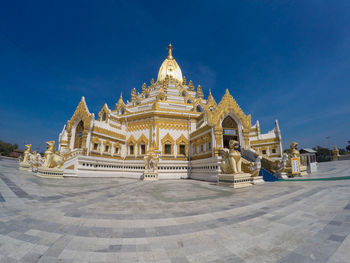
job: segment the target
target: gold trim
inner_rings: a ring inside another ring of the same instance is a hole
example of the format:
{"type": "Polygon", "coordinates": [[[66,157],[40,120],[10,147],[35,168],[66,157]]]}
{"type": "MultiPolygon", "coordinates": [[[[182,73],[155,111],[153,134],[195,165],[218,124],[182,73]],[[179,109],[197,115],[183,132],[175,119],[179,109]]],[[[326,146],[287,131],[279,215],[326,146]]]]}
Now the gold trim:
{"type": "Polygon", "coordinates": [[[212,153],[210,152],[211,153],[207,153],[194,156],[191,157],[191,160],[196,160],[208,158],[212,157],[212,153]]]}
{"type": "Polygon", "coordinates": [[[94,126],[92,130],[92,132],[96,132],[104,135],[112,137],[116,139],[126,140],[126,136],[121,134],[115,133],[117,132],[110,131],[106,129],[95,126],[94,126]]]}
{"type": "Polygon", "coordinates": [[[211,131],[211,127],[208,125],[206,125],[202,127],[191,133],[190,132],[190,137],[191,139],[201,134],[202,133],[204,133],[206,131],[211,131]]]}

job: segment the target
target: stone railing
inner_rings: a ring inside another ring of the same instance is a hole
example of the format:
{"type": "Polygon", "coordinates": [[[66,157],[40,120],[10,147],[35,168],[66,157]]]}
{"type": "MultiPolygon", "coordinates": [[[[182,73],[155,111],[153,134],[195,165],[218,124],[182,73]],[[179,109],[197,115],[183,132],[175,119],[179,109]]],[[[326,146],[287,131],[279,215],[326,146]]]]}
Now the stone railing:
{"type": "Polygon", "coordinates": [[[87,149],[85,148],[80,149],[82,148],[78,149],[75,149],[72,151],[65,153],[64,156],[65,161],[72,159],[79,155],[86,155],[87,151],[87,149]]]}

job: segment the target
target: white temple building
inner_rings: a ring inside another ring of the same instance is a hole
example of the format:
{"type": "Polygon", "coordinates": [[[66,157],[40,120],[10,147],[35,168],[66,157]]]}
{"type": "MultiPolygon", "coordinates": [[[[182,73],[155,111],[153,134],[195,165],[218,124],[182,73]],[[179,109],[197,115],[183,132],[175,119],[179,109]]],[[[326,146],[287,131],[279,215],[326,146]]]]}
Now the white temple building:
{"type": "Polygon", "coordinates": [[[217,181],[216,177],[220,172],[220,162],[219,149],[227,147],[230,139],[234,139],[239,142],[241,149],[250,150],[271,159],[279,159],[282,155],[282,145],[280,129],[277,120],[273,130],[265,134],[261,134],[259,122],[251,125],[251,115],[245,114],[227,89],[221,101],[217,103],[210,92],[208,97],[204,98],[201,86],[195,87],[192,81],[187,81],[172,54],[172,47],[170,43],[168,50],[168,55],[159,69],[157,81],[152,80],[150,85],[143,84],[140,93],[134,88],[131,92],[131,99],[125,102],[121,95],[113,110],[105,104],[100,111],[97,116],[90,112],[84,98],[82,98],[73,115],[67,122],[59,136],[59,152],[66,155],[63,168],[65,176],[96,177],[119,177],[140,178],[144,171],[145,163],[144,158],[152,145],[159,153],[158,174],[159,179],[171,179],[190,178],[204,180],[217,181]]]}

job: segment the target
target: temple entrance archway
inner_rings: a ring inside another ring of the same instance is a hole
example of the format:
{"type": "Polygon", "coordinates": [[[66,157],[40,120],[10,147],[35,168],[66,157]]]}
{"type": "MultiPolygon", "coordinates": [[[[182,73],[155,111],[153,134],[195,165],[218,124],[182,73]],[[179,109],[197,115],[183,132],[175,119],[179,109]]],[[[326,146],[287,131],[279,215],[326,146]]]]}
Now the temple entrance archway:
{"type": "Polygon", "coordinates": [[[237,122],[230,116],[228,116],[224,118],[222,122],[223,133],[223,147],[225,148],[229,148],[229,142],[231,139],[240,142],[238,126],[237,122]]]}
{"type": "Polygon", "coordinates": [[[75,131],[74,148],[74,149],[78,148],[82,148],[82,144],[83,140],[82,141],[84,126],[84,122],[81,120],[77,125],[75,131]]]}

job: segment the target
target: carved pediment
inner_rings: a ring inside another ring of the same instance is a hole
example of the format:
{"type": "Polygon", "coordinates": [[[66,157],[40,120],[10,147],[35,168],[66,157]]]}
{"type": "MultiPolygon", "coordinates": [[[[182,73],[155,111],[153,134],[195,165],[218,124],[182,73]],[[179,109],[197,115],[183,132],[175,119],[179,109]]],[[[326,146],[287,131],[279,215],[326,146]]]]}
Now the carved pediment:
{"type": "Polygon", "coordinates": [[[75,123],[80,119],[83,121],[84,125],[84,130],[89,130],[91,126],[92,119],[94,118],[94,115],[90,113],[86,104],[85,99],[86,98],[82,97],[80,102],[77,107],[72,117],[67,123],[67,127],[68,133],[71,133],[72,125],[75,123]]]}
{"type": "Polygon", "coordinates": [[[235,100],[230,94],[228,90],[226,90],[226,92],[224,96],[217,107],[212,111],[208,111],[208,120],[211,126],[219,126],[221,121],[224,117],[230,113],[233,113],[240,121],[241,122],[244,129],[250,129],[251,125],[251,115],[246,116],[235,100]]]}

